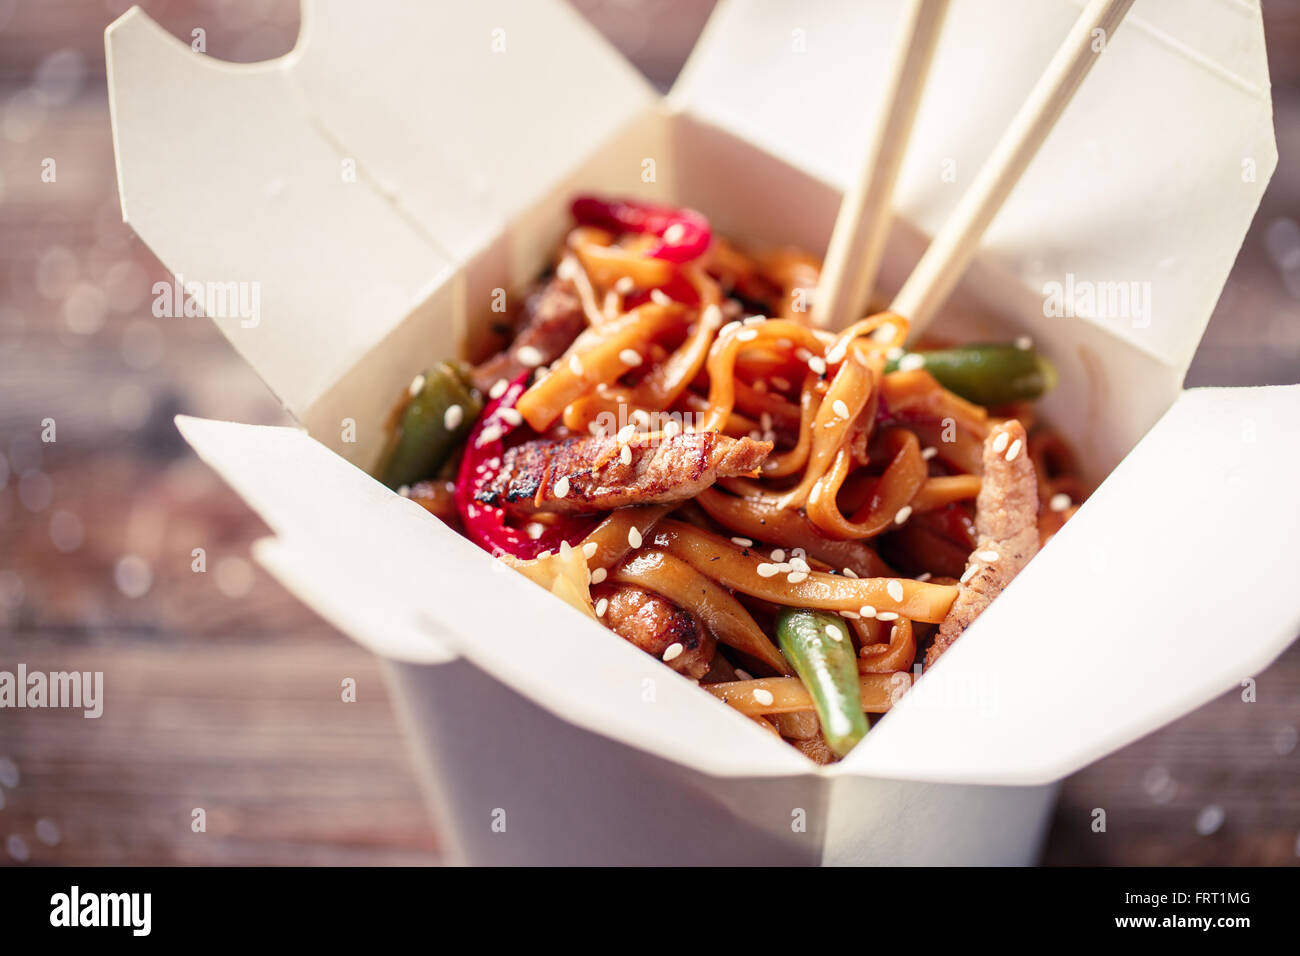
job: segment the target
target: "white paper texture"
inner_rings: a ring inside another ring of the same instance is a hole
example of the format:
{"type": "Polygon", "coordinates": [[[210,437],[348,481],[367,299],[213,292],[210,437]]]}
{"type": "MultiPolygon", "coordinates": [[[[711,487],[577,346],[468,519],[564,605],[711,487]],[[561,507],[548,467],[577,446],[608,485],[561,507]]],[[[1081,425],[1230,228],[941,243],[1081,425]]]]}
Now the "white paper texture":
{"type": "Polygon", "coordinates": [[[299,416],[348,368],[452,274],[451,264],[408,219],[362,182],[347,181],[339,153],[306,114],[278,62],[238,67],[199,55],[134,9],[107,31],[110,96],[123,216],[161,260],[187,281],[228,284],[258,296],[259,316],[209,314],[286,406],[299,416]]]}

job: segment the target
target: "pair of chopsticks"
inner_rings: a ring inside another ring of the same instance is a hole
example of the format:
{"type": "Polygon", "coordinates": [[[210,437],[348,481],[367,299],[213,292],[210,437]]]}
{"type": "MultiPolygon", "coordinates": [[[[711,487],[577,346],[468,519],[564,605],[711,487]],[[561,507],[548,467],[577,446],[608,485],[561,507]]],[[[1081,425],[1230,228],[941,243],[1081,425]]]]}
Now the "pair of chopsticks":
{"type": "MultiPolygon", "coordinates": [[[[908,319],[913,338],[929,324],[964,272],[986,230],[1130,8],[1134,0],[1090,0],[949,218],[927,249],[889,308],[908,319]]],[[[846,192],[836,220],[812,308],[812,319],[817,326],[840,330],[863,316],[878,269],[891,217],[893,192],[947,9],[949,0],[911,0],[905,11],[886,91],[887,100],[859,174],[846,192]]]]}

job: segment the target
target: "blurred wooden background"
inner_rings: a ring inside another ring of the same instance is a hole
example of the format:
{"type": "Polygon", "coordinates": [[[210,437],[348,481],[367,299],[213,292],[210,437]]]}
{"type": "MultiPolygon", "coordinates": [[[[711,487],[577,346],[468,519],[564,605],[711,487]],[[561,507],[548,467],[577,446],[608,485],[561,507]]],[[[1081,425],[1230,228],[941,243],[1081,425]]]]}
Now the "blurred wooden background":
{"type": "MultiPolygon", "coordinates": [[[[247,559],[248,544],[266,530],[182,444],[170,420],[176,412],[255,422],[283,422],[276,403],[207,321],[154,319],[149,312],[150,285],[168,274],[120,221],[103,76],[103,27],[128,6],[125,0],[0,0],[0,669],[104,671],[110,697],[101,720],[55,711],[0,711],[0,863],[434,863],[440,853],[374,660],[308,612],[247,559]],[[340,702],[340,680],[357,680],[358,702],[340,702]],[[57,420],[57,443],[38,440],[44,418],[57,420]],[[191,550],[206,549],[207,574],[191,572],[191,550]],[[41,182],[42,159],[57,161],[57,182],[41,182]],[[208,832],[191,832],[191,812],[202,807],[208,832]]],[[[1296,863],[1300,849],[1300,648],[1298,644],[1258,679],[1258,702],[1246,705],[1235,692],[1066,780],[1044,862],[1145,864],[1296,863]],[[1108,833],[1091,832],[1091,811],[1107,811],[1108,833]]],[[[1297,382],[1300,373],[1300,4],[1265,0],[1281,162],[1189,378],[1192,385],[1297,382]]],[[[203,26],[211,56],[254,61],[291,49],[297,30],[297,0],[143,0],[141,5],[177,36],[203,26]]],[[[662,88],[672,82],[711,5],[687,0],[581,0],[576,5],[662,88]]]]}

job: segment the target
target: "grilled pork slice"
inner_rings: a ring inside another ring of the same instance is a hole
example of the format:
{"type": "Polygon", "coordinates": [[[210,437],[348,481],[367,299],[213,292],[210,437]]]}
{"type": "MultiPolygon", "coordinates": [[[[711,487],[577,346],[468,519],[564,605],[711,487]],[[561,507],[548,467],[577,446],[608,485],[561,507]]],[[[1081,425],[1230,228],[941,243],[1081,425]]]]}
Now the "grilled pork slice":
{"type": "Polygon", "coordinates": [[[508,450],[503,457],[501,469],[493,481],[482,487],[477,500],[491,505],[506,506],[516,510],[570,513],[596,512],[627,506],[680,501],[692,497],[722,477],[735,477],[753,473],[773,449],[773,444],[748,438],[733,439],[710,431],[641,439],[639,444],[621,442],[617,436],[533,440],[508,450]]]}
{"type": "Polygon", "coordinates": [[[716,647],[715,639],[691,614],[653,592],[629,585],[603,584],[592,588],[592,597],[596,602],[607,601],[601,620],[610,629],[643,651],[661,659],[675,670],[698,680],[708,672],[716,647]]]}
{"type": "Polygon", "coordinates": [[[581,302],[573,283],[566,279],[552,278],[533,291],[525,301],[522,320],[513,343],[472,370],[471,376],[474,386],[486,395],[499,380],[512,381],[527,369],[550,363],[563,354],[587,325],[581,302]]]}
{"type": "Polygon", "coordinates": [[[993,428],[986,440],[983,452],[983,475],[981,489],[976,501],[976,527],[978,543],[967,564],[967,576],[959,586],[959,593],[927,653],[926,662],[930,666],[945,651],[1011,581],[1038,550],[1037,516],[1038,510],[1037,482],[1034,467],[1027,453],[1026,431],[1018,421],[1011,420],[993,428]]]}

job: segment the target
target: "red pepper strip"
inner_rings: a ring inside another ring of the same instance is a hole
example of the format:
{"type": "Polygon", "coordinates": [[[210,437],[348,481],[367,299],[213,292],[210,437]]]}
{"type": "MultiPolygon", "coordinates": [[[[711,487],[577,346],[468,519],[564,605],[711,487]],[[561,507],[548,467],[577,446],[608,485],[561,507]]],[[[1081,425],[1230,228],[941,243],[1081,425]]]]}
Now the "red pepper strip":
{"type": "Polygon", "coordinates": [[[691,209],[655,205],[628,200],[606,200],[591,196],[581,196],[572,201],[571,213],[578,224],[594,226],[613,232],[627,232],[657,236],[661,241],[647,251],[646,256],[681,264],[697,258],[706,252],[711,241],[711,228],[707,218],[691,209]]]}
{"type": "Polygon", "coordinates": [[[533,559],[544,551],[556,551],[565,540],[571,544],[584,538],[596,524],[595,518],[562,518],[545,526],[541,535],[535,539],[522,529],[508,524],[505,509],[476,501],[477,492],[495,477],[505,449],[504,438],[519,426],[508,421],[501,413],[513,408],[519,397],[524,393],[531,370],[513,380],[500,397],[488,403],[469,434],[456,483],[454,500],[468,538],[496,557],[506,554],[523,559],[533,559]]]}

